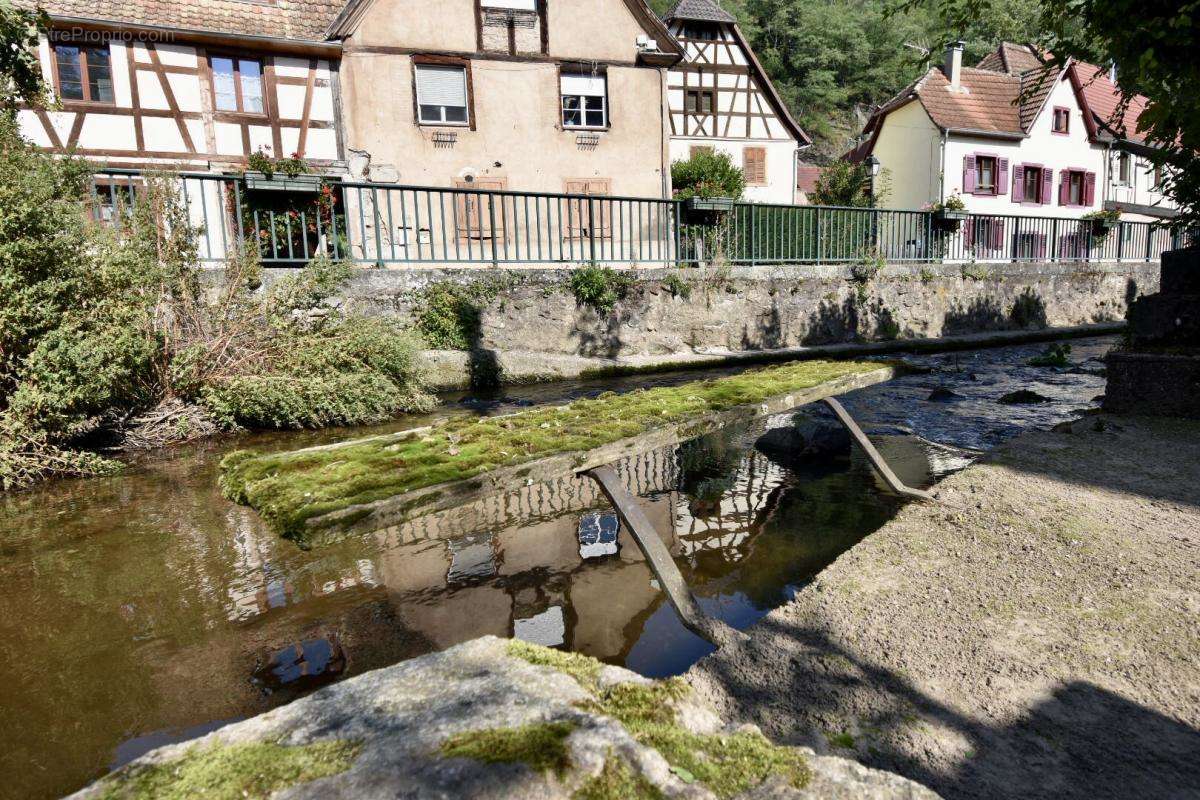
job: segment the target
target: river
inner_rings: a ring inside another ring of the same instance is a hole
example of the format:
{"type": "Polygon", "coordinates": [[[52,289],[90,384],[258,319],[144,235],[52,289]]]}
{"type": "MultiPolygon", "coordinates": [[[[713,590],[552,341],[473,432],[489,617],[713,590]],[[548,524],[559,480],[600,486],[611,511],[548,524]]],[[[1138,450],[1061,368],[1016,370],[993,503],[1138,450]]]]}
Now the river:
{"type": "MultiPolygon", "coordinates": [[[[680,626],[636,548],[591,484],[578,481],[535,487],[408,525],[306,551],[271,534],[250,510],[226,502],[216,489],[217,463],[234,448],[287,449],[424,424],[426,416],[387,425],[364,429],[233,436],[138,458],[124,474],[110,478],[64,481],[0,499],[0,721],[0,796],[29,799],[62,795],[158,745],[198,736],[226,722],[256,714],[326,683],[486,634],[518,637],[579,651],[654,677],[682,672],[710,648],[680,626]]],[[[753,447],[767,425],[786,424],[788,415],[729,430],[621,464],[705,610],[743,628],[786,600],[840,553],[885,523],[900,507],[856,452],[813,460],[770,459],[753,447]]],[[[1092,406],[1105,385],[1102,376],[1024,366],[1042,344],[908,358],[928,369],[842,398],[906,481],[923,487],[970,462],[972,455],[1031,427],[1048,427],[1092,406]],[[1000,405],[998,397],[1020,387],[1034,389],[1050,402],[1024,406],[1000,405]],[[928,399],[938,387],[954,392],[940,402],[928,399]]],[[[448,396],[436,415],[505,413],[530,404],[690,380],[722,370],[513,388],[494,396],[448,396]]],[[[1073,341],[1073,361],[1103,356],[1114,338],[1073,341]]]]}

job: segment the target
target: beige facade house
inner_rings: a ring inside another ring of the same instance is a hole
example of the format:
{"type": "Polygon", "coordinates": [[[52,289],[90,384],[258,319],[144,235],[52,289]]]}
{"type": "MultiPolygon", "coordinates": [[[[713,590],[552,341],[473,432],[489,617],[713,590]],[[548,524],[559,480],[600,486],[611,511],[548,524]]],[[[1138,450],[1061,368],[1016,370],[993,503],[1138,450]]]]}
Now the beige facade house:
{"type": "Polygon", "coordinates": [[[799,150],[812,142],[796,123],[737,25],[736,18],[712,0],[678,0],[663,17],[671,32],[685,50],[685,58],[670,70],[668,92],[671,160],[686,160],[696,149],[705,148],[728,153],[746,178],[745,197],[751,201],[784,204],[794,203],[799,150]]]}
{"type": "Polygon", "coordinates": [[[649,197],[663,197],[669,194],[669,166],[664,107],[666,68],[683,56],[679,46],[641,0],[451,0],[420,4],[407,0],[350,0],[328,31],[342,45],[342,107],[351,176],[427,186],[649,197]]]}

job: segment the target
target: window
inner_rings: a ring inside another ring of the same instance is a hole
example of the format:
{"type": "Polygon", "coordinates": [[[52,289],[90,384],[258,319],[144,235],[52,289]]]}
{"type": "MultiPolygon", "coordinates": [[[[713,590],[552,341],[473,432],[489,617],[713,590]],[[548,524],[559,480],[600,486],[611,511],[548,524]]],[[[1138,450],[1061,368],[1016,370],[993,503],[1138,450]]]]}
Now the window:
{"type": "Polygon", "coordinates": [[[1074,169],[1068,169],[1061,172],[1059,188],[1059,204],[1065,206],[1090,206],[1094,204],[1095,173],[1074,169]]]}
{"type": "Polygon", "coordinates": [[[704,41],[714,41],[718,39],[718,29],[712,25],[698,24],[694,23],[688,25],[684,31],[684,37],[691,40],[704,41]]]}
{"type": "Polygon", "coordinates": [[[54,48],[55,64],[59,97],[64,100],[72,100],[105,103],[114,103],[110,54],[107,47],[88,47],[71,44],[56,44],[54,48]]]}
{"type": "Polygon", "coordinates": [[[466,66],[456,65],[424,64],[419,63],[415,65],[416,98],[419,123],[426,124],[465,125],[469,122],[468,104],[467,71],[466,66]]]}
{"type": "Polygon", "coordinates": [[[1053,110],[1053,133],[1064,134],[1069,133],[1070,112],[1068,108],[1062,107],[1055,107],[1053,110]]]}
{"type": "Polygon", "coordinates": [[[1043,180],[1042,176],[1043,170],[1039,167],[1026,166],[1023,171],[1022,184],[1024,202],[1039,203],[1043,202],[1041,197],[1043,180]]]}
{"type": "Polygon", "coordinates": [[[1153,171],[1153,188],[1160,192],[1163,186],[1164,176],[1163,166],[1160,164],[1154,166],[1153,171]]]}
{"type": "Polygon", "coordinates": [[[1117,182],[1122,185],[1127,186],[1131,185],[1132,165],[1132,159],[1129,153],[1125,152],[1121,152],[1118,157],[1117,182]]]}
{"type": "Polygon", "coordinates": [[[223,56],[212,56],[210,60],[213,82],[214,106],[216,110],[221,111],[261,114],[265,113],[263,86],[263,69],[260,60],[223,56]]]}
{"type": "Polygon", "coordinates": [[[564,73],[560,76],[562,112],[562,125],[567,128],[605,128],[608,124],[606,75],[593,73],[564,73]]]}
{"type": "Polygon", "coordinates": [[[976,160],[976,192],[985,194],[990,193],[994,194],[996,187],[996,158],[988,156],[979,156],[976,160]]]}
{"type": "Polygon", "coordinates": [[[762,186],[767,184],[766,173],[766,147],[746,147],[743,152],[743,172],[746,185],[762,186]]]}
{"type": "Polygon", "coordinates": [[[715,99],[715,90],[709,89],[689,89],[685,91],[685,112],[689,113],[706,114],[712,114],[716,106],[715,99]]]}

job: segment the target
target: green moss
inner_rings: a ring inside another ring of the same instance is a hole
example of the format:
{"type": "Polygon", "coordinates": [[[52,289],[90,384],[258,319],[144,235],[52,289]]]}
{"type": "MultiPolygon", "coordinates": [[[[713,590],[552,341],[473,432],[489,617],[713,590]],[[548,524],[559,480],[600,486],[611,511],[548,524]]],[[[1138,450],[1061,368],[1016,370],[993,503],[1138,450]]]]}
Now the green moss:
{"type": "Polygon", "coordinates": [[[128,767],[103,780],[101,797],[105,800],[171,800],[200,797],[216,800],[244,800],[248,798],[265,798],[283,788],[344,772],[353,764],[361,749],[359,743],[332,741],[299,746],[288,746],[267,742],[192,748],[180,759],[159,764],[128,767]]]}
{"type": "Polygon", "coordinates": [[[674,702],[684,698],[690,690],[680,678],[648,685],[629,683],[611,686],[596,700],[583,703],[581,707],[591,712],[613,717],[620,721],[637,741],[658,751],[672,767],[675,773],[701,782],[721,798],[729,798],[757,785],[772,775],[781,775],[799,789],[808,783],[810,773],[804,758],[797,750],[775,745],[760,734],[747,732],[724,735],[706,735],[693,733],[677,724],[674,702]]]}
{"type": "Polygon", "coordinates": [[[661,800],[664,796],[658,788],[638,774],[619,758],[610,752],[601,773],[588,779],[581,787],[572,794],[572,800],[661,800]]]}
{"type": "Polygon", "coordinates": [[[560,651],[519,640],[511,640],[506,648],[509,655],[539,666],[547,666],[567,674],[574,678],[587,690],[594,693],[598,688],[598,677],[602,667],[601,663],[595,659],[577,653],[560,651]]]}
{"type": "Polygon", "coordinates": [[[842,732],[830,735],[827,733],[826,738],[829,744],[833,747],[848,749],[855,749],[855,738],[849,732],[842,732]]]}
{"type": "Polygon", "coordinates": [[[995,273],[986,266],[976,263],[964,264],[961,268],[961,273],[963,277],[975,280],[986,280],[995,277],[995,273]]]}
{"type": "Polygon", "coordinates": [[[566,740],[576,726],[567,722],[533,724],[512,728],[500,728],[469,731],[451,737],[442,745],[441,754],[449,758],[467,758],[488,763],[523,763],[538,772],[554,771],[558,775],[564,774],[571,765],[566,740]]]}
{"type": "Polygon", "coordinates": [[[878,370],[880,363],[812,360],[743,372],[732,376],[617,395],[611,392],[564,406],[545,406],[503,418],[461,418],[440,423],[422,433],[378,437],[336,448],[252,456],[240,451],[222,460],[221,490],[231,500],[252,506],[279,531],[288,535],[302,535],[307,520],[353,505],[374,502],[435,485],[472,478],[489,471],[563,453],[583,452],[660,427],[698,419],[704,415],[759,403],[768,398],[818,386],[831,380],[878,370]]]}

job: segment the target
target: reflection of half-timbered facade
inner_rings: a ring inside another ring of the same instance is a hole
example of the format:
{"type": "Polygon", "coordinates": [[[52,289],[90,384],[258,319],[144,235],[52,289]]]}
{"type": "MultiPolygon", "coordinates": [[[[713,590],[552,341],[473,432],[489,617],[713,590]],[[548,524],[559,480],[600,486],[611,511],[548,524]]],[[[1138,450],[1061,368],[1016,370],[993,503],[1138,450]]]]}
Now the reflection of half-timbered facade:
{"type": "Polygon", "coordinates": [[[299,30],[286,11],[273,4],[255,14],[257,3],[193,2],[165,10],[153,4],[99,2],[85,7],[76,0],[51,0],[46,6],[55,27],[40,42],[40,58],[49,89],[58,103],[52,108],[20,111],[21,131],[35,144],[56,151],[70,151],[106,164],[135,167],[163,164],[194,170],[218,169],[243,162],[255,150],[280,159],[297,154],[318,167],[330,168],[343,158],[335,113],[338,46],[321,40],[324,28],[318,23],[299,30]],[[177,28],[193,12],[199,13],[194,22],[203,32],[177,28]]]}
{"type": "Polygon", "coordinates": [[[709,148],[729,153],[746,177],[746,198],[760,202],[793,203],[796,183],[797,150],[811,142],[791,116],[731,15],[712,0],[679,0],[664,18],[672,34],[686,49],[685,59],[670,69],[668,91],[672,160],[687,159],[696,148],[709,148]]]}

